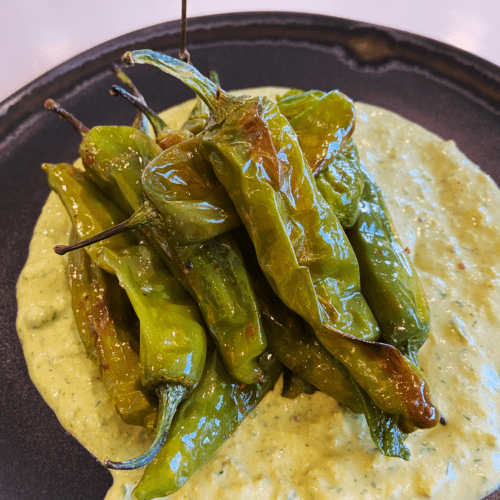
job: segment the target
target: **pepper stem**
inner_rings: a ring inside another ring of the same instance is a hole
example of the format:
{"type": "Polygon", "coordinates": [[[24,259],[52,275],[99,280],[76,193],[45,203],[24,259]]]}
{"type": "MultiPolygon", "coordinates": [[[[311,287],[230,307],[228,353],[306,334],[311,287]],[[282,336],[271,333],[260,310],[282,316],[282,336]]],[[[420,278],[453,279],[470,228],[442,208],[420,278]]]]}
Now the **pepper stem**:
{"type": "Polygon", "coordinates": [[[166,55],[149,50],[139,50],[131,52],[126,52],[121,60],[127,65],[140,64],[150,64],[177,78],[193,90],[206,104],[212,113],[215,111],[221,103],[231,100],[232,97],[209,79],[205,77],[197,70],[192,66],[179,60],[166,55]]]}
{"type": "Polygon", "coordinates": [[[133,94],[139,98],[139,99],[143,99],[142,95],[136,86],[128,76],[117,64],[113,64],[112,66],[115,73],[118,78],[126,85],[132,90],[133,94]]]}
{"type": "Polygon", "coordinates": [[[143,113],[144,113],[150,122],[157,137],[161,135],[164,131],[170,131],[170,129],[166,123],[161,119],[159,115],[154,112],[145,102],[145,101],[133,95],[124,89],[114,84],[111,91],[112,95],[119,95],[124,98],[130,102],[143,113]]]}
{"type": "Polygon", "coordinates": [[[130,218],[96,235],[89,238],[70,245],[56,245],[54,248],[55,253],[59,255],[63,255],[71,251],[88,246],[92,244],[109,238],[113,236],[129,230],[152,226],[159,216],[152,206],[148,202],[144,202],[130,218]]]}
{"type": "Polygon", "coordinates": [[[68,111],[61,107],[58,103],[51,99],[47,99],[45,103],[45,108],[50,111],[54,111],[71,124],[75,129],[78,132],[83,136],[84,136],[90,131],[84,124],[68,111]]]}
{"type": "Polygon", "coordinates": [[[143,467],[150,463],[154,458],[167,439],[172,420],[179,404],[186,397],[188,392],[188,387],[181,385],[162,385],[157,388],[157,393],[159,400],[159,413],[160,419],[157,428],[157,432],[152,444],[146,452],[136,458],[122,462],[117,462],[106,459],[104,464],[107,468],[121,470],[130,470],[143,467]]]}

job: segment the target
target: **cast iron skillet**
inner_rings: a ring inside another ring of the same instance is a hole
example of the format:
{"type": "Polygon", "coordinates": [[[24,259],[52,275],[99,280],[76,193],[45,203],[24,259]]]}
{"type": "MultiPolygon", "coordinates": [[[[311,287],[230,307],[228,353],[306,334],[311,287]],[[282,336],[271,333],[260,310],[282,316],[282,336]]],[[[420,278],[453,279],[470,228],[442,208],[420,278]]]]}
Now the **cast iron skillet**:
{"type": "MultiPolygon", "coordinates": [[[[111,476],[81,445],[63,430],[30,381],[15,327],[16,311],[15,288],[17,278],[26,259],[32,231],[49,191],[45,176],[40,167],[41,162],[74,161],[80,138],[66,123],[43,109],[44,100],[50,96],[63,104],[87,125],[131,123],[135,113],[131,106],[116,98],[111,98],[108,91],[117,80],[109,67],[128,49],[151,48],[176,56],[179,48],[179,23],[170,22],[134,32],[101,45],[72,59],[34,81],[0,105],[0,237],[2,252],[0,267],[0,363],[2,376],[0,418],[0,497],[5,500],[102,499],[111,483],[111,476]]],[[[500,68],[458,49],[418,36],[386,28],[338,18],[289,13],[244,13],[189,19],[188,46],[193,62],[200,71],[218,70],[223,88],[228,90],[255,86],[272,85],[329,90],[338,88],[354,99],[387,108],[421,125],[445,139],[454,139],[463,152],[500,183],[500,68]]],[[[129,73],[153,108],[159,110],[191,97],[191,91],[173,79],[148,66],[135,66],[129,73]]],[[[500,499],[499,491],[487,499],[500,499]]]]}

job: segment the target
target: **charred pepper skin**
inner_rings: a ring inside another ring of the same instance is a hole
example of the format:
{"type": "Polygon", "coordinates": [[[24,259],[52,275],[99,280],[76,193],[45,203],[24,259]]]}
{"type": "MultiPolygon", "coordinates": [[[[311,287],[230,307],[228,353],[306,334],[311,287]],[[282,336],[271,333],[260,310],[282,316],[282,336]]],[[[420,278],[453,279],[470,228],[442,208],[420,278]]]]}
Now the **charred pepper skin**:
{"type": "MultiPolygon", "coordinates": [[[[103,269],[116,275],[125,290],[140,321],[140,356],[143,369],[142,380],[144,387],[156,392],[160,401],[159,416],[156,436],[152,446],[144,455],[125,462],[105,462],[110,468],[127,469],[141,467],[150,461],[161,446],[166,436],[171,420],[180,401],[188,396],[201,378],[206,356],[206,338],[199,309],[175,278],[161,264],[159,258],[148,245],[138,240],[134,234],[129,233],[115,236],[104,243],[99,242],[86,248],[89,255],[103,269]]],[[[49,165],[45,164],[43,168],[47,172],[50,186],[59,195],[69,214],[81,240],[94,235],[102,228],[113,226],[126,218],[125,214],[104,195],[82,172],[67,164],[49,165]]]]}
{"type": "Polygon", "coordinates": [[[382,193],[373,177],[363,168],[363,175],[365,179],[359,218],[347,234],[356,254],[360,266],[362,290],[380,326],[382,340],[396,347],[416,364],[418,351],[428,337],[430,326],[430,313],[424,292],[416,271],[396,232],[382,193]]]}
{"type": "Polygon", "coordinates": [[[410,453],[404,442],[408,432],[412,432],[415,428],[408,429],[407,423],[396,414],[389,414],[379,409],[364,390],[352,378],[346,368],[319,343],[310,326],[294,312],[287,308],[272,290],[259,268],[245,229],[239,228],[232,232],[245,250],[245,259],[249,266],[260,307],[268,341],[268,348],[295,377],[295,392],[287,387],[285,376],[283,389],[285,394],[293,397],[299,391],[311,393],[312,389],[316,388],[327,394],[356,413],[363,413],[373,440],[383,455],[409,460],[410,453]]]}
{"type": "Polygon", "coordinates": [[[136,207],[142,203],[143,199],[140,193],[140,174],[144,166],[163,151],[155,142],[155,141],[136,128],[127,126],[95,126],[84,135],[79,148],[79,152],[82,162],[93,182],[108,194],[113,199],[120,197],[123,209],[128,213],[132,213],[136,207]],[[98,172],[95,170],[98,165],[98,172]]]}
{"type": "Polygon", "coordinates": [[[130,302],[114,277],[101,270],[82,248],[71,253],[68,257],[68,271],[69,283],[72,296],[72,307],[78,329],[89,358],[96,364],[102,381],[117,411],[124,423],[143,426],[152,432],[157,416],[157,404],[143,385],[141,380],[142,368],[139,356],[139,346],[136,320],[130,310],[130,302]]]}
{"type": "Polygon", "coordinates": [[[211,166],[200,153],[201,134],[193,138],[173,146],[150,161],[143,171],[141,179],[142,188],[145,196],[161,216],[166,229],[179,246],[195,243],[202,243],[239,226],[241,222],[228,195],[214,174],[211,166]]]}
{"type": "Polygon", "coordinates": [[[261,381],[250,385],[241,385],[229,376],[217,351],[215,349],[208,357],[203,377],[189,399],[183,402],[172,424],[172,431],[164,446],[145,470],[144,474],[133,493],[136,500],[147,500],[168,495],[176,491],[188,480],[191,475],[207,461],[234,432],[239,425],[273,387],[281,372],[281,365],[272,355],[264,354],[260,361],[265,378],[261,381]]]}
{"type": "Polygon", "coordinates": [[[364,184],[364,177],[361,171],[361,164],[352,137],[355,124],[355,112],[353,102],[341,93],[314,91],[304,92],[293,88],[278,101],[278,108],[289,121],[297,134],[298,139],[316,179],[317,187],[338,218],[344,229],[351,227],[357,219],[360,210],[359,205],[364,184]]]}
{"type": "Polygon", "coordinates": [[[335,158],[344,147],[354,130],[355,120],[354,102],[338,91],[331,91],[313,103],[301,113],[289,120],[292,127],[297,134],[297,138],[312,171],[315,176],[323,170],[327,164],[335,158]]]}
{"type": "MultiPolygon", "coordinates": [[[[174,230],[150,204],[142,202],[143,196],[139,186],[143,185],[143,192],[162,208],[166,207],[167,201],[161,199],[163,195],[170,200],[170,206],[175,205],[181,196],[189,200],[193,191],[196,198],[196,188],[188,185],[174,187],[176,183],[169,183],[169,170],[174,167],[180,175],[189,178],[197,167],[192,164],[196,157],[202,164],[193,176],[201,175],[203,188],[212,187],[220,194],[220,184],[196,149],[195,140],[173,146],[151,161],[145,169],[146,157],[143,151],[150,151],[151,141],[140,136],[139,147],[135,148],[134,139],[138,135],[130,135],[126,143],[127,154],[112,158],[107,150],[100,151],[97,145],[106,146],[106,141],[93,138],[92,149],[96,151],[90,162],[88,154],[82,156],[82,161],[87,171],[101,188],[128,214],[140,214],[145,207],[146,223],[151,238],[165,263],[200,307],[206,326],[220,350],[229,372],[242,383],[249,384],[257,382],[263,376],[256,359],[264,352],[267,344],[255,298],[245,266],[235,242],[226,234],[204,242],[187,245],[181,245],[174,230]],[[205,176],[200,169],[205,168],[205,176]]],[[[197,201],[190,205],[195,216],[197,201]]],[[[84,138],[90,140],[91,131],[84,138]]],[[[226,194],[227,204],[232,204],[226,194]]],[[[184,225],[184,235],[187,229],[184,225]]]]}
{"type": "Polygon", "coordinates": [[[233,98],[189,66],[167,56],[144,50],[125,54],[123,61],[128,64],[139,63],[152,64],[182,80],[204,99],[212,114],[203,136],[202,152],[211,163],[218,178],[227,191],[256,248],[260,266],[276,292],[286,305],[303,317],[311,324],[319,341],[346,367],[353,378],[368,394],[379,408],[388,413],[398,414],[420,429],[438,424],[439,416],[428,387],[420,371],[393,346],[376,342],[379,332],[372,314],[360,292],[359,268],[353,251],[338,221],[315,186],[314,178],[290,125],[274,104],[264,97],[249,99],[233,98]]]}

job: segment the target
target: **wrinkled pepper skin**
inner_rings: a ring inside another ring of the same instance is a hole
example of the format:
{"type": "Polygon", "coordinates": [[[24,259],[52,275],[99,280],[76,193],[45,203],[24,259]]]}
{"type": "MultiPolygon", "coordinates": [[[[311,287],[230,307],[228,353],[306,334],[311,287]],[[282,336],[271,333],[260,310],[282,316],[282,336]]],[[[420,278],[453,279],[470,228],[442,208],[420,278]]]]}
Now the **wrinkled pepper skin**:
{"type": "MultiPolygon", "coordinates": [[[[152,390],[164,383],[175,383],[186,387],[189,392],[197,383],[202,375],[206,354],[206,337],[199,309],[175,278],[161,265],[159,259],[148,245],[138,240],[133,232],[114,236],[104,242],[99,242],[85,248],[89,255],[104,270],[117,276],[126,292],[140,321],[140,353],[143,370],[142,378],[144,386],[152,390]]],[[[46,165],[42,166],[47,173],[50,186],[58,194],[66,208],[82,241],[124,220],[127,216],[103,194],[84,174],[68,164],[46,165]]]]}
{"type": "Polygon", "coordinates": [[[305,91],[298,89],[291,89],[278,99],[278,107],[280,111],[289,121],[299,115],[324,96],[325,92],[318,90],[305,91]]]}
{"type": "MultiPolygon", "coordinates": [[[[299,377],[316,388],[327,394],[356,413],[362,413],[363,407],[354,383],[343,365],[336,359],[319,343],[309,325],[297,314],[285,306],[272,290],[259,268],[251,263],[250,268],[255,292],[257,297],[268,342],[268,350],[279,359],[281,363],[299,377]]],[[[256,258],[245,253],[246,261],[256,258]]]]}
{"type": "Polygon", "coordinates": [[[141,379],[142,368],[139,357],[139,343],[134,334],[136,329],[136,320],[130,310],[130,302],[115,278],[101,270],[90,258],[83,248],[68,254],[68,269],[69,283],[72,296],[72,307],[78,329],[89,358],[96,364],[102,381],[121,419],[127,424],[144,426],[151,432],[156,421],[157,404],[143,386],[141,379]]]}
{"type": "Polygon", "coordinates": [[[290,122],[297,134],[300,145],[316,178],[317,187],[340,221],[344,229],[352,226],[359,215],[359,203],[363,189],[364,179],[358,154],[351,137],[355,124],[355,110],[351,100],[339,93],[326,93],[319,91],[304,92],[293,88],[278,101],[278,109],[290,122]]]}
{"type": "Polygon", "coordinates": [[[236,380],[246,384],[252,384],[260,380],[263,375],[257,360],[267,347],[267,341],[252,285],[243,259],[236,243],[229,234],[225,234],[200,244],[182,246],[170,245],[162,238],[155,238],[157,244],[163,251],[162,255],[167,256],[165,261],[172,272],[196,301],[201,309],[207,327],[221,354],[227,370],[236,380]]]}
{"type": "Polygon", "coordinates": [[[165,226],[178,245],[186,245],[192,243],[201,243],[238,226],[241,222],[228,195],[214,174],[211,166],[200,153],[201,135],[173,146],[149,162],[142,174],[141,184],[145,196],[162,217],[165,226]]]}
{"type": "Polygon", "coordinates": [[[355,120],[354,103],[339,91],[331,91],[323,96],[301,113],[291,119],[290,123],[297,135],[298,141],[314,175],[322,171],[329,162],[335,158],[344,147],[354,130],[355,120]]]}
{"type": "Polygon", "coordinates": [[[360,201],[364,186],[364,177],[361,164],[356,147],[351,138],[336,157],[328,163],[325,167],[316,177],[316,184],[319,191],[336,215],[344,229],[352,227],[358,218],[360,211],[360,201]]]}
{"type": "Polygon", "coordinates": [[[191,476],[199,468],[210,459],[225,441],[229,438],[244,419],[275,384],[281,372],[281,364],[271,355],[263,355],[261,361],[262,369],[266,376],[264,380],[251,385],[242,385],[234,381],[226,371],[216,349],[208,357],[203,377],[189,399],[182,403],[172,425],[171,432],[167,441],[150,465],[146,468],[143,476],[133,493],[137,500],[147,500],[168,495],[179,489],[191,476]]]}
{"type": "Polygon", "coordinates": [[[359,268],[354,253],[338,221],[317,190],[313,176],[289,122],[269,100],[263,97],[248,99],[231,97],[189,65],[165,55],[146,50],[125,53],[122,59],[126,64],[152,64],[181,80],[204,99],[211,112],[209,123],[203,135],[202,152],[213,167],[216,175],[227,191],[256,248],[260,266],[275,291],[284,303],[310,323],[319,341],[346,367],[350,374],[382,411],[399,415],[418,428],[432,427],[439,422],[439,414],[421,371],[392,346],[367,340],[378,338],[379,332],[372,314],[360,292],[359,268]]]}
{"type": "Polygon", "coordinates": [[[319,389],[356,413],[364,413],[373,440],[381,452],[387,456],[409,459],[410,453],[404,443],[408,432],[413,432],[415,428],[409,429],[406,421],[395,415],[386,413],[379,409],[364,390],[355,382],[345,367],[320,344],[310,326],[294,312],[287,308],[272,290],[259,267],[249,238],[244,229],[239,228],[232,233],[245,251],[244,256],[251,273],[255,291],[257,296],[268,341],[268,350],[279,359],[292,374],[287,379],[285,370],[284,386],[285,396],[294,397],[302,392],[311,393],[313,388],[319,389]]]}
{"type": "MultiPolygon", "coordinates": [[[[149,229],[149,233],[159,253],[169,269],[198,304],[208,329],[219,348],[228,370],[239,382],[250,384],[259,380],[262,374],[257,363],[258,356],[264,352],[267,344],[255,298],[245,266],[235,242],[228,236],[222,235],[204,242],[190,245],[180,245],[159,214],[149,229]]],[[[137,155],[133,156],[135,160],[122,163],[119,158],[113,163],[89,162],[86,168],[98,179],[103,190],[129,215],[141,207],[138,180],[143,175],[142,183],[145,193],[149,189],[153,201],[161,199],[162,193],[174,203],[176,193],[169,193],[169,189],[175,191],[175,182],[168,183],[168,172],[162,179],[161,174],[172,165],[180,171],[172,175],[190,178],[193,168],[193,155],[190,151],[192,143],[188,143],[185,148],[180,144],[169,149],[151,163],[151,169],[144,170],[144,161],[139,161],[137,155]],[[154,178],[152,169],[160,168],[158,180],[154,178]],[[133,201],[133,206],[129,208],[129,201],[133,201]],[[150,181],[154,187],[149,187],[150,181]]],[[[205,187],[211,183],[217,189],[220,184],[212,173],[199,181],[205,187]]],[[[177,195],[182,191],[185,199],[188,191],[185,186],[177,186],[177,195]]],[[[204,159],[200,169],[207,168],[204,159]]],[[[193,187],[193,192],[196,196],[197,188],[193,187]]],[[[127,146],[132,150],[133,144],[127,146]]],[[[160,206],[165,207],[165,202],[160,206]]]]}
{"type": "Polygon", "coordinates": [[[260,266],[271,285],[286,305],[313,324],[329,324],[349,334],[369,340],[376,340],[379,336],[378,326],[360,291],[359,269],[355,255],[338,220],[317,190],[314,178],[290,125],[271,101],[263,96],[248,100],[222,122],[207,129],[203,137],[202,152],[211,163],[215,173],[226,189],[255,246],[260,266]]]}
{"type": "Polygon", "coordinates": [[[381,336],[383,341],[396,347],[416,364],[418,351],[428,337],[430,326],[430,315],[428,305],[417,273],[396,232],[382,193],[372,176],[364,170],[365,181],[361,204],[361,212],[354,226],[347,234],[356,254],[360,266],[362,290],[381,328],[381,336]]]}
{"type": "Polygon", "coordinates": [[[133,212],[135,207],[142,203],[142,198],[140,192],[140,175],[146,164],[163,151],[152,139],[136,128],[125,126],[96,126],[88,131],[84,136],[79,148],[79,152],[83,164],[92,180],[113,199],[120,197],[122,201],[121,205],[126,212],[133,212]]]}

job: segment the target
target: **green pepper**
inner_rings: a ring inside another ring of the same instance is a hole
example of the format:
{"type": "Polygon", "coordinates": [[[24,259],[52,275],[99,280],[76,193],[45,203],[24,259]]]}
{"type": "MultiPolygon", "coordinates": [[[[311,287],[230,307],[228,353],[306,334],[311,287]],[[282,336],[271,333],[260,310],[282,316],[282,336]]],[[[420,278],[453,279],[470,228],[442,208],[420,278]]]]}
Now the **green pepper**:
{"type": "Polygon", "coordinates": [[[79,147],[79,153],[83,164],[92,180],[112,198],[120,198],[121,205],[128,213],[143,202],[140,192],[140,172],[149,161],[163,151],[151,138],[136,128],[127,126],[96,126],[90,130],[70,113],[50,98],[45,104],[46,108],[57,113],[71,124],[82,136],[82,141],[79,147]],[[99,168],[99,174],[96,173],[96,164],[99,168]]]}
{"type": "MultiPolygon", "coordinates": [[[[178,244],[183,245],[202,242],[224,233],[237,226],[241,223],[229,197],[214,174],[210,164],[204,159],[199,150],[201,139],[199,135],[172,145],[161,154],[149,162],[142,175],[142,185],[144,194],[161,216],[165,227],[178,244]]],[[[140,101],[116,85],[113,90],[126,98],[140,108],[146,111],[151,123],[163,122],[159,116],[150,109],[141,105],[140,101]]],[[[189,117],[196,122],[207,119],[204,109],[206,106],[203,102],[203,107],[197,104],[189,117]]],[[[142,169],[142,165],[127,165],[128,170],[134,169],[138,174],[142,169]]]]}
{"type": "MultiPolygon", "coordinates": [[[[164,442],[173,416],[178,405],[194,388],[202,375],[206,354],[206,338],[198,308],[175,278],[164,268],[158,257],[147,244],[141,241],[132,232],[114,236],[105,243],[99,242],[86,248],[89,255],[104,270],[116,275],[125,290],[140,321],[140,356],[143,369],[142,381],[145,388],[156,392],[160,401],[159,418],[156,437],[150,449],[140,457],[124,462],[106,462],[107,467],[124,469],[140,467],[149,462],[164,442]]],[[[50,186],[59,195],[69,214],[80,239],[95,235],[101,228],[115,225],[125,219],[125,214],[117,207],[90,181],[86,175],[68,164],[46,165],[42,166],[47,173],[50,186]]]]}
{"type": "Polygon", "coordinates": [[[238,226],[241,222],[226,192],[214,174],[211,166],[200,153],[201,136],[199,135],[173,146],[149,162],[142,175],[142,186],[144,194],[161,216],[164,224],[178,244],[201,243],[238,226]]]}
{"type": "Polygon", "coordinates": [[[280,112],[289,120],[297,116],[308,108],[324,96],[325,92],[318,90],[305,91],[298,89],[291,89],[282,96],[277,99],[280,112]]]}
{"type": "Polygon", "coordinates": [[[353,102],[344,95],[338,91],[331,91],[320,98],[299,114],[289,120],[296,134],[299,143],[314,175],[322,171],[329,162],[335,158],[344,147],[354,130],[355,114],[353,102]]]}
{"type": "MultiPolygon", "coordinates": [[[[364,390],[356,383],[342,364],[336,359],[318,342],[310,326],[295,313],[286,307],[273,291],[258,266],[255,254],[243,228],[233,231],[241,247],[246,249],[245,258],[251,273],[262,316],[268,342],[268,350],[274,355],[295,375],[294,381],[299,384],[298,391],[305,384],[318,389],[334,398],[340,403],[356,413],[364,413],[373,440],[381,452],[387,456],[409,459],[410,453],[404,443],[407,432],[412,432],[415,428],[410,429],[406,421],[398,415],[389,414],[379,409],[364,390]]],[[[287,392],[292,391],[283,385],[287,392]]]]}
{"type": "Polygon", "coordinates": [[[125,54],[123,60],[126,64],[141,63],[152,64],[182,80],[204,99],[211,111],[210,123],[203,135],[202,152],[211,163],[218,178],[227,191],[255,246],[260,266],[276,292],[286,305],[306,319],[312,326],[319,341],[346,367],[353,378],[369,395],[378,407],[387,413],[400,415],[419,428],[433,427],[439,420],[439,413],[434,405],[429,389],[420,371],[394,347],[373,341],[379,334],[373,315],[360,292],[359,268],[353,251],[338,221],[317,190],[312,173],[289,123],[273,103],[264,97],[249,99],[231,97],[190,66],[161,54],[144,50],[125,54]]]}
{"type": "Polygon", "coordinates": [[[70,253],[68,261],[68,273],[72,299],[72,306],[77,326],[88,356],[97,366],[102,381],[118,413],[126,424],[141,425],[151,431],[156,421],[157,413],[157,405],[143,386],[141,379],[142,369],[138,353],[139,343],[135,336],[135,319],[130,310],[130,303],[115,277],[103,271],[92,261],[83,249],[70,253]]]}
{"type": "Polygon", "coordinates": [[[132,164],[142,168],[162,151],[160,147],[156,145],[154,141],[135,128],[126,126],[96,126],[91,129],[84,136],[79,148],[79,153],[88,174],[101,189],[105,186],[106,192],[110,198],[122,197],[127,212],[131,211],[143,201],[140,192],[140,179],[135,174],[134,169],[126,167],[132,164]],[[92,166],[99,165],[99,176],[92,166]]]}
{"type": "Polygon", "coordinates": [[[364,185],[364,177],[361,171],[361,164],[356,147],[352,139],[349,139],[346,144],[336,157],[328,163],[325,167],[316,177],[316,184],[319,191],[336,215],[344,229],[352,227],[359,216],[360,210],[360,200],[364,185]]]}
{"type": "Polygon", "coordinates": [[[278,108],[290,122],[297,134],[300,146],[304,152],[315,177],[318,189],[335,213],[344,228],[352,227],[359,214],[359,203],[363,189],[364,180],[358,155],[351,137],[355,122],[355,113],[353,103],[341,93],[324,93],[320,91],[303,92],[294,88],[278,101],[278,108]]]}
{"type": "MultiPolygon", "coordinates": [[[[138,186],[145,161],[142,155],[143,147],[135,151],[133,141],[127,144],[127,154],[124,162],[122,156],[112,157],[106,149],[109,130],[105,130],[102,136],[97,133],[90,138],[90,132],[72,116],[70,121],[84,136],[85,148],[81,147],[82,160],[87,172],[110,197],[128,214],[136,210],[129,220],[95,237],[94,242],[132,227],[148,227],[150,235],[165,262],[171,271],[198,303],[208,328],[219,348],[230,374],[243,383],[253,384],[263,376],[256,359],[266,349],[266,341],[256,301],[245,266],[235,242],[228,236],[223,235],[200,244],[181,246],[175,241],[158,213],[149,203],[140,204],[141,195],[138,186]],[[82,153],[89,150],[93,152],[91,156],[82,153]]],[[[171,148],[163,153],[173,165],[178,155],[180,163],[191,156],[180,147],[179,155],[174,154],[178,149],[171,148]]],[[[162,183],[155,184],[155,195],[161,196],[162,183]]],[[[58,106],[57,112],[66,118],[69,113],[58,106]]],[[[153,167],[161,168],[161,164],[152,163],[153,167]]]]}
{"type": "Polygon", "coordinates": [[[234,432],[239,425],[265,395],[273,387],[281,372],[281,364],[273,357],[266,354],[261,357],[260,363],[266,376],[264,380],[250,385],[242,385],[234,381],[226,371],[216,350],[208,356],[203,377],[189,399],[183,402],[172,424],[172,430],[165,444],[146,469],[133,494],[139,500],[147,500],[168,495],[178,490],[191,476],[199,468],[215,453],[234,432]]]}
{"type": "Polygon", "coordinates": [[[356,254],[360,266],[362,291],[373,311],[381,328],[381,334],[383,341],[396,347],[416,364],[418,351],[428,337],[430,326],[430,314],[425,295],[415,269],[396,232],[381,191],[372,176],[363,168],[363,174],[365,179],[359,218],[347,234],[356,254]]]}

